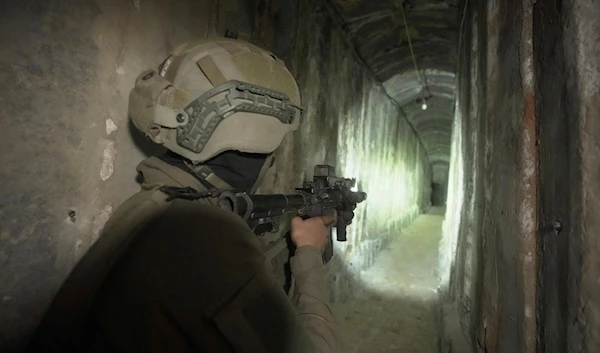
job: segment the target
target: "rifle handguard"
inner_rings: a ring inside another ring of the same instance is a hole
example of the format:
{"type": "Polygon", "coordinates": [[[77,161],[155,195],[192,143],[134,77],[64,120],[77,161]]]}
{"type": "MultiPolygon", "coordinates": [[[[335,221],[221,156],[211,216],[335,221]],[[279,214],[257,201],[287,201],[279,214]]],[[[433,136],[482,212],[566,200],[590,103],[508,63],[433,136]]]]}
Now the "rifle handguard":
{"type": "MultiPolygon", "coordinates": [[[[314,177],[312,182],[305,182],[302,188],[297,188],[295,194],[285,195],[281,194],[265,195],[250,195],[243,193],[236,193],[228,191],[221,193],[219,200],[219,206],[237,214],[250,224],[254,224],[254,229],[263,230],[269,228],[264,226],[262,220],[273,218],[295,210],[299,216],[305,219],[322,216],[331,216],[337,211],[337,221],[335,225],[337,232],[337,241],[347,241],[346,227],[351,224],[354,217],[354,210],[358,204],[366,200],[367,194],[361,191],[356,192],[351,190],[355,186],[356,180],[336,177],[334,168],[326,165],[317,165],[315,169],[314,177]]],[[[333,255],[332,227],[330,225],[330,240],[323,255],[323,260],[326,264],[333,255]]]]}

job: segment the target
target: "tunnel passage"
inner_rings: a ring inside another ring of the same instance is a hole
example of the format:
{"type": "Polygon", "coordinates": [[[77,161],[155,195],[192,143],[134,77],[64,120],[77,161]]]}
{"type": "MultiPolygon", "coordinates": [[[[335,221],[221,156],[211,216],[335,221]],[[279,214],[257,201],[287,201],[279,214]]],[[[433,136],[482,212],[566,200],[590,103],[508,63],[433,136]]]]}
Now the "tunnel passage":
{"type": "Polygon", "coordinates": [[[358,54],[359,59],[383,86],[387,94],[399,109],[401,117],[409,123],[424,149],[431,169],[430,192],[430,203],[433,207],[429,214],[419,216],[409,227],[398,231],[387,249],[383,251],[371,268],[357,276],[368,290],[355,292],[355,296],[339,306],[340,333],[344,338],[343,348],[348,352],[435,352],[439,350],[438,317],[438,247],[441,238],[444,208],[446,204],[451,156],[451,139],[454,116],[459,28],[459,0],[413,0],[407,1],[331,0],[334,12],[339,16],[347,38],[358,54]]]}
{"type": "Polygon", "coordinates": [[[336,306],[356,294],[358,274],[372,266],[389,243],[434,204],[448,202],[442,242],[447,262],[442,264],[457,304],[456,316],[462,326],[456,336],[470,338],[472,347],[489,352],[535,352],[535,335],[556,353],[568,344],[582,352],[599,352],[598,257],[598,144],[598,26],[599,2],[594,0],[565,1],[498,0],[480,1],[438,0],[132,0],[128,1],[22,0],[0,4],[0,181],[0,352],[13,352],[24,344],[62,281],[99,235],[110,215],[125,199],[139,190],[134,166],[145,158],[162,152],[132,131],[127,115],[129,89],[139,74],[163,61],[181,43],[234,30],[247,34],[252,42],[269,49],[286,62],[301,87],[305,110],[300,129],[285,140],[277,153],[277,167],[261,190],[267,193],[287,193],[309,178],[314,164],[335,164],[340,175],[358,178],[359,188],[369,194],[368,203],[358,209],[346,243],[336,243],[336,256],[328,266],[327,283],[336,306]],[[543,285],[543,309],[536,307],[535,290],[543,285]],[[535,181],[536,165],[544,174],[535,181]],[[555,159],[568,159],[568,169],[555,159]],[[535,198],[539,185],[544,197],[535,198]]]}
{"type": "Polygon", "coordinates": [[[348,35],[364,63],[384,86],[388,94],[399,106],[403,114],[412,125],[425,149],[432,168],[432,189],[431,201],[436,205],[443,205],[446,199],[450,155],[451,129],[454,109],[459,20],[459,0],[404,0],[374,1],[362,0],[352,1],[330,0],[341,17],[348,35]]]}

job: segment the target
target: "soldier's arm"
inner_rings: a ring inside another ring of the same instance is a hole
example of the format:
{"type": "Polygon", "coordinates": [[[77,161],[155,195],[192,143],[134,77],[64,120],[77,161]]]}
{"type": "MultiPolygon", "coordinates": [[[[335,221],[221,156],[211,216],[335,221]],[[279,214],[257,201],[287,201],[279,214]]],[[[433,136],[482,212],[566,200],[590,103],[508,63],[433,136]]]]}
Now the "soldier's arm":
{"type": "Polygon", "coordinates": [[[292,219],[292,239],[297,246],[296,252],[291,260],[291,269],[295,279],[295,289],[292,301],[297,310],[300,320],[308,331],[316,346],[318,352],[338,352],[338,345],[335,327],[335,323],[327,290],[325,284],[325,277],[322,253],[328,240],[329,231],[325,224],[329,220],[319,217],[303,221],[299,218],[292,219]]]}

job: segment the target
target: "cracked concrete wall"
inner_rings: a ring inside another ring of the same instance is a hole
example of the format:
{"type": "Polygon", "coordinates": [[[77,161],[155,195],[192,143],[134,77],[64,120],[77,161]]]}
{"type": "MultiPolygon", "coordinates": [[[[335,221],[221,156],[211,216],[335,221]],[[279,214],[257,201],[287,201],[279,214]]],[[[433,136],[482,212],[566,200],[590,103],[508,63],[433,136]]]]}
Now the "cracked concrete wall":
{"type": "MultiPolygon", "coordinates": [[[[570,317],[574,317],[576,312],[575,325],[569,331],[569,349],[588,353],[600,351],[600,277],[600,221],[597,210],[600,206],[600,44],[600,3],[592,0],[583,1],[565,1],[564,6],[567,20],[571,25],[566,32],[565,41],[566,63],[567,71],[572,73],[568,80],[571,110],[563,119],[569,119],[573,116],[577,116],[580,124],[577,128],[581,141],[579,146],[581,155],[581,183],[578,187],[581,198],[581,217],[577,226],[572,229],[580,233],[580,262],[579,297],[574,301],[578,307],[570,311],[570,317]]],[[[569,256],[574,260],[572,266],[577,266],[577,256],[569,256]]],[[[574,289],[570,289],[570,293],[577,293],[574,289]]]]}
{"type": "Polygon", "coordinates": [[[590,215],[598,202],[598,123],[600,41],[597,17],[600,13],[599,3],[592,1],[554,1],[541,2],[519,1],[493,1],[467,6],[466,25],[461,34],[458,99],[454,127],[451,175],[450,206],[444,228],[444,240],[452,249],[447,255],[452,266],[444,306],[445,345],[461,353],[454,344],[464,344],[463,334],[476,352],[595,352],[600,350],[600,307],[598,299],[598,220],[590,215]]]}
{"type": "Polygon", "coordinates": [[[455,138],[452,159],[460,164],[454,172],[459,183],[453,190],[451,197],[454,206],[449,207],[443,238],[450,238],[452,270],[448,289],[444,299],[444,342],[456,352],[463,351],[457,345],[483,352],[534,352],[536,348],[536,256],[537,178],[536,117],[534,109],[532,30],[532,11],[527,1],[490,1],[484,4],[469,2],[461,35],[458,99],[455,120],[455,138]]]}
{"type": "Polygon", "coordinates": [[[484,203],[484,134],[486,120],[481,118],[485,110],[486,98],[486,52],[485,27],[486,23],[485,4],[471,2],[465,7],[464,18],[465,25],[461,30],[457,87],[457,96],[454,115],[451,153],[448,204],[440,249],[440,286],[442,301],[442,351],[465,352],[473,350],[476,334],[478,316],[481,303],[480,296],[483,258],[481,250],[484,203]]]}
{"type": "Polygon", "coordinates": [[[490,1],[480,11],[486,18],[487,23],[482,32],[482,39],[486,42],[485,53],[486,57],[485,71],[485,105],[478,117],[484,121],[482,151],[479,155],[483,162],[483,176],[481,235],[477,247],[468,252],[480,260],[476,285],[477,300],[468,310],[477,312],[471,324],[471,331],[474,338],[472,344],[482,351],[499,352],[534,352],[536,348],[537,329],[536,314],[537,288],[536,278],[537,272],[537,190],[538,186],[537,155],[537,118],[534,104],[535,100],[532,37],[532,8],[529,1],[490,1]]]}
{"type": "Polygon", "coordinates": [[[597,236],[599,228],[597,218],[591,215],[597,213],[600,175],[598,175],[599,155],[598,140],[600,129],[598,125],[600,93],[600,26],[597,19],[600,14],[600,4],[593,1],[570,1],[555,0],[536,3],[534,10],[534,46],[536,50],[536,81],[538,92],[537,112],[540,117],[540,208],[539,233],[541,244],[539,315],[542,326],[540,332],[540,348],[545,352],[600,352],[600,303],[598,299],[600,271],[600,264],[597,259],[600,246],[597,236]]]}
{"type": "Polygon", "coordinates": [[[578,256],[574,257],[579,251],[579,225],[577,221],[581,214],[581,194],[578,186],[581,182],[580,169],[581,160],[577,147],[581,140],[577,129],[578,119],[564,119],[569,110],[575,108],[570,99],[568,80],[562,80],[558,85],[552,77],[567,77],[563,40],[567,26],[565,15],[561,10],[561,0],[537,4],[535,21],[536,38],[536,64],[539,68],[536,77],[540,100],[537,105],[538,114],[542,117],[540,125],[540,171],[542,178],[540,185],[540,235],[541,245],[544,250],[541,260],[540,293],[540,319],[543,324],[541,332],[541,344],[545,352],[562,352],[567,351],[570,330],[580,330],[577,326],[571,327],[570,322],[575,322],[577,303],[570,290],[580,276],[578,266],[574,266],[573,262],[578,262],[578,256]]]}
{"type": "Polygon", "coordinates": [[[441,207],[445,204],[449,164],[451,127],[452,123],[455,86],[456,52],[455,48],[458,44],[459,10],[460,0],[375,1],[367,0],[330,0],[334,12],[338,17],[349,40],[356,49],[361,59],[384,85],[388,93],[400,106],[425,147],[431,164],[434,183],[433,202],[441,207]],[[422,110],[423,100],[428,104],[426,110],[422,110]]]}
{"type": "Polygon", "coordinates": [[[96,238],[112,211],[138,188],[134,166],[148,153],[158,150],[147,144],[135,143],[127,119],[128,94],[134,80],[141,71],[162,61],[171,49],[182,42],[207,35],[214,26],[209,15],[199,22],[198,14],[214,13],[212,2],[189,1],[172,3],[163,1],[26,1],[1,3],[0,40],[4,45],[0,53],[0,115],[1,187],[0,192],[0,346],[15,347],[36,323],[61,281],[96,238]]]}
{"type": "Polygon", "coordinates": [[[146,156],[161,153],[162,149],[148,143],[133,130],[127,119],[127,99],[134,80],[140,72],[161,62],[174,47],[186,41],[212,34],[222,34],[226,28],[240,30],[251,35],[251,40],[272,50],[286,61],[299,81],[307,110],[301,129],[287,139],[278,151],[277,171],[266,180],[261,191],[289,191],[311,175],[314,164],[327,162],[336,166],[339,173],[358,178],[360,188],[370,193],[368,203],[360,206],[346,244],[336,244],[337,255],[329,266],[328,279],[335,300],[343,300],[354,284],[353,275],[371,265],[381,248],[430,204],[431,170],[426,154],[413,130],[380,86],[355,59],[341,32],[320,1],[223,1],[100,0],[84,2],[51,0],[42,2],[25,0],[17,3],[1,2],[0,40],[4,44],[0,56],[0,117],[1,179],[4,183],[0,191],[0,346],[5,353],[19,347],[35,325],[65,276],[94,241],[113,210],[137,189],[135,165],[146,156]]]}

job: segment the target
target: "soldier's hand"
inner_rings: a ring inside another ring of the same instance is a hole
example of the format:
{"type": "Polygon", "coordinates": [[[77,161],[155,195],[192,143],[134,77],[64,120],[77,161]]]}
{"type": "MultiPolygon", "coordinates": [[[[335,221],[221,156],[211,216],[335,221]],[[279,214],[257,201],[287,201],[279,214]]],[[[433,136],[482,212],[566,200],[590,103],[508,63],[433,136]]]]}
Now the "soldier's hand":
{"type": "Polygon", "coordinates": [[[335,223],[336,217],[335,216],[327,216],[310,218],[305,220],[299,217],[294,217],[291,222],[291,239],[298,249],[300,246],[312,246],[318,248],[322,254],[329,241],[329,226],[335,223]]]}

